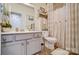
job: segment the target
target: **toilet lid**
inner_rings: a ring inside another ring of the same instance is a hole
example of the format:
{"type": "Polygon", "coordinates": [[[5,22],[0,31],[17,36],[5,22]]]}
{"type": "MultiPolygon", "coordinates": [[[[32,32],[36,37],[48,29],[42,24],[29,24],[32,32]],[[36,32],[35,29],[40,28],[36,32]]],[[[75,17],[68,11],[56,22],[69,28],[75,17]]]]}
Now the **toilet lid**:
{"type": "Polygon", "coordinates": [[[56,38],[50,37],[45,37],[46,40],[50,42],[56,42],[58,40],[56,38]]]}

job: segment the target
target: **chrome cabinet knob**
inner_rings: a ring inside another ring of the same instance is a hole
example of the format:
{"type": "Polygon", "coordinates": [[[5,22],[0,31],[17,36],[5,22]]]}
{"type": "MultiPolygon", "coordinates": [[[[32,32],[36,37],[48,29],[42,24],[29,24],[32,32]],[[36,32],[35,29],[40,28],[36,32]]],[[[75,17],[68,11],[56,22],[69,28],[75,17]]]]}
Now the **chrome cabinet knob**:
{"type": "Polygon", "coordinates": [[[2,40],[4,41],[8,40],[7,39],[3,37],[2,40]]]}

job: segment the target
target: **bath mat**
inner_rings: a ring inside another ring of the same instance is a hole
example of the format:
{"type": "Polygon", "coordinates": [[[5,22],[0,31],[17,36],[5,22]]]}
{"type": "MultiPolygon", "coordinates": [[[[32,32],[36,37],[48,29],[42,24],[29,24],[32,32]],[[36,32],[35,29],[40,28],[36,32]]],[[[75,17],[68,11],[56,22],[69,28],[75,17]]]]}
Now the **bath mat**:
{"type": "Polygon", "coordinates": [[[63,50],[65,49],[58,48],[50,53],[52,54],[50,55],[69,55],[69,51],[63,50]]]}

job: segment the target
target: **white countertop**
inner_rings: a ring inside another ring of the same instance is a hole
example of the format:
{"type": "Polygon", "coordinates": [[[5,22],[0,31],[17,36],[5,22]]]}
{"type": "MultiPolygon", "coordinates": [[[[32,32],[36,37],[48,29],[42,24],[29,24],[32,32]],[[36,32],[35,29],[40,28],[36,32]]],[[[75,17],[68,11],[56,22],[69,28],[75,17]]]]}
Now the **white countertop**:
{"type": "Polygon", "coordinates": [[[41,31],[24,31],[22,32],[1,32],[2,35],[7,34],[17,34],[24,33],[22,34],[29,33],[34,33],[43,32],[41,31]]]}

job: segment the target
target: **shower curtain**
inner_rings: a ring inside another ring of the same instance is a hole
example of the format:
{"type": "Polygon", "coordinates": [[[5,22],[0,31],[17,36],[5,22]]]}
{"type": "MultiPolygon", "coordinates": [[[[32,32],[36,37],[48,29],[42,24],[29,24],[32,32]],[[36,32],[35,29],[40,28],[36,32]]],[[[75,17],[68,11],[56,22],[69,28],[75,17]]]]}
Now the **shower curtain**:
{"type": "MultiPolygon", "coordinates": [[[[66,3],[68,4],[63,4],[63,7],[59,8],[55,10],[53,8],[53,4],[47,4],[48,8],[48,28],[50,35],[57,38],[59,43],[61,46],[61,48],[74,52],[79,54],[79,35],[78,37],[79,33],[79,25],[78,27],[79,23],[79,4],[75,3],[66,3]]],[[[60,5],[59,3],[58,5],[60,5]]]]}

